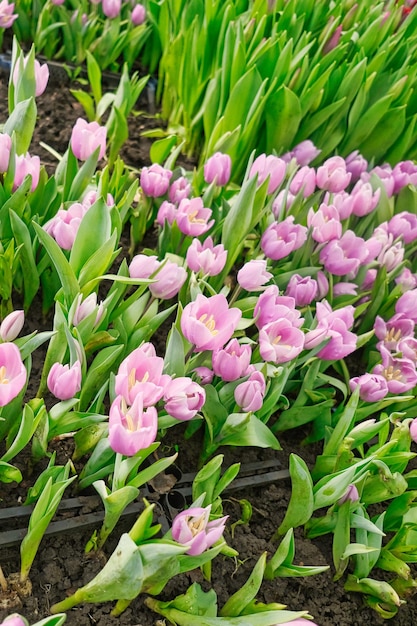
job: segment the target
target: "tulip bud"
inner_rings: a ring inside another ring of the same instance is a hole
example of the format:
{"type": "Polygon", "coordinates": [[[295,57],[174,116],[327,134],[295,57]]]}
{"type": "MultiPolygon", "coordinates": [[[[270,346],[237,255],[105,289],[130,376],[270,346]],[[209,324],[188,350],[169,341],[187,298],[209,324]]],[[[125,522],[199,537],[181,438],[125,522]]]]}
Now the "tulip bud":
{"type": "Polygon", "coordinates": [[[100,147],[98,158],[99,160],[104,157],[106,149],[106,142],[107,130],[105,126],[101,126],[95,121],[89,123],[82,118],[78,118],[72,130],[71,138],[70,142],[72,151],[75,157],[80,160],[83,161],[87,160],[96,149],[100,147]]]}
{"type": "Polygon", "coordinates": [[[5,317],[3,321],[0,325],[0,336],[3,342],[12,342],[19,334],[23,327],[24,323],[24,310],[16,310],[5,317]]]}
{"type": "Polygon", "coordinates": [[[133,25],[138,26],[144,23],[146,19],[146,11],[145,7],[141,4],[136,4],[132,11],[131,16],[131,20],[133,24],[133,25]]]}
{"type": "Polygon", "coordinates": [[[217,152],[208,159],[204,166],[204,178],[207,183],[212,183],[214,180],[217,186],[225,186],[229,181],[231,173],[231,160],[230,155],[219,152],[217,152]]]}
{"type": "Polygon", "coordinates": [[[0,133],[0,173],[4,173],[7,172],[9,164],[10,152],[12,144],[12,141],[10,136],[4,133],[0,133]]]}
{"type": "Polygon", "coordinates": [[[74,397],[81,389],[81,366],[80,361],[77,360],[71,367],[67,364],[63,365],[57,362],[53,364],[48,375],[47,382],[48,389],[54,396],[60,400],[67,400],[74,397]]]}

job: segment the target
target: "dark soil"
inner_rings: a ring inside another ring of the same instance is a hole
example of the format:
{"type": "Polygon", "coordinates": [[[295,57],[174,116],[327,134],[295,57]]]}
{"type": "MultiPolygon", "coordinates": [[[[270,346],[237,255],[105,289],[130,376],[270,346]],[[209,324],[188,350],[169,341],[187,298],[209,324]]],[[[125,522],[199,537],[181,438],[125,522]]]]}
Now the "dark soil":
{"type": "MultiPolygon", "coordinates": [[[[287,478],[266,486],[228,493],[224,500],[224,512],[230,516],[225,540],[240,553],[237,559],[217,557],[213,563],[211,583],[204,580],[200,570],[176,577],[166,587],[160,597],[169,600],[184,591],[196,580],[207,590],[212,586],[217,594],[220,607],[246,581],[256,562],[263,552],[273,553],[277,547],[272,538],[284,515],[290,496],[290,482],[287,478]],[[237,526],[232,537],[229,527],[241,517],[240,499],[250,500],[254,513],[248,523],[237,526]]],[[[32,623],[47,616],[51,605],[59,601],[93,578],[115,546],[121,533],[129,529],[133,519],[125,521],[106,544],[104,555],[93,557],[84,555],[84,546],[91,535],[92,529],[45,537],[31,570],[32,592],[15,609],[32,623]]],[[[333,582],[331,569],[321,575],[305,578],[282,578],[264,582],[258,595],[259,601],[284,603],[292,610],[308,610],[319,626],[351,626],[376,625],[384,623],[376,613],[363,605],[361,596],[343,591],[343,581],[333,582]]],[[[75,120],[84,113],[64,85],[49,85],[44,95],[37,100],[39,120],[31,149],[31,154],[38,154],[49,168],[55,169],[55,159],[40,145],[41,141],[61,153],[65,152],[75,120]]],[[[68,613],[67,626],[117,626],[155,626],[164,622],[144,605],[144,597],[140,596],[118,619],[110,615],[113,603],[78,606],[68,613]]],[[[249,462],[276,459],[286,468],[289,454],[296,451],[311,466],[319,450],[312,447],[303,448],[299,443],[307,433],[302,431],[294,431],[281,436],[282,452],[252,448],[242,450],[219,449],[225,455],[224,466],[239,461],[249,462]]],[[[143,130],[155,123],[149,115],[133,116],[130,121],[130,139],[120,154],[130,166],[137,168],[149,163],[150,141],[140,136],[143,130]]],[[[163,442],[163,457],[170,452],[170,446],[180,442],[179,468],[184,472],[197,472],[201,442],[198,433],[185,443],[180,426],[169,431],[169,438],[163,442]]],[[[296,564],[331,565],[331,537],[326,537],[313,541],[304,539],[301,531],[296,531],[296,564]]],[[[0,485],[0,507],[18,506],[25,499],[27,489],[38,472],[38,467],[31,468],[26,455],[20,455],[14,462],[25,473],[23,484],[0,485]]],[[[397,626],[411,626],[417,623],[417,608],[414,596],[389,623],[397,626]]],[[[20,559],[18,547],[1,548],[0,562],[6,576],[19,570],[20,559]]],[[[7,77],[0,75],[0,123],[7,118],[7,77]]],[[[72,452],[71,440],[57,443],[57,462],[66,463],[72,452]]],[[[35,302],[30,311],[28,325],[39,329],[40,304],[35,302]]],[[[34,353],[34,371],[39,371],[42,365],[42,354],[34,353]]],[[[12,611],[0,610],[0,621],[12,611]]],[[[9,530],[15,528],[15,520],[10,520],[9,530]]]]}

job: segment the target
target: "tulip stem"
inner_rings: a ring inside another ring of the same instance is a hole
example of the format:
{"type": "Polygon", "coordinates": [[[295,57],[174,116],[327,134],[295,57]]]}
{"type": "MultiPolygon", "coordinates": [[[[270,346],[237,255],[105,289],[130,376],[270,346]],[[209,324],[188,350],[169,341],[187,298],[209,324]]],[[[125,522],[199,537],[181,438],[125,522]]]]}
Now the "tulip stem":
{"type": "Polygon", "coordinates": [[[1,565],[0,566],[0,586],[3,592],[6,592],[8,588],[8,584],[3,572],[1,565]]]}

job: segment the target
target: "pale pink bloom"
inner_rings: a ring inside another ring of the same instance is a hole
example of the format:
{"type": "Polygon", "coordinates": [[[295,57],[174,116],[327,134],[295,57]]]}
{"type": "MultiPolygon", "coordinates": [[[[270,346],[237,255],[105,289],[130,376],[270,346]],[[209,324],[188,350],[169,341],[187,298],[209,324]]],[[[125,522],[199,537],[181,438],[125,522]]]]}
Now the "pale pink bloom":
{"type": "Polygon", "coordinates": [[[159,207],[156,220],[159,225],[163,227],[166,220],[171,226],[176,219],[177,209],[176,205],[172,203],[167,201],[163,201],[160,207],[159,207]]]}
{"type": "Polygon", "coordinates": [[[227,300],[223,294],[219,294],[210,297],[206,297],[202,294],[198,294],[196,300],[186,305],[181,316],[181,330],[186,339],[194,346],[196,351],[213,350],[223,347],[232,336],[240,320],[242,314],[240,310],[236,308],[229,308],[227,300]]]}
{"type": "Polygon", "coordinates": [[[112,19],[116,17],[120,14],[121,8],[122,0],[102,0],[102,7],[104,15],[109,18],[112,19]]]}
{"type": "Polygon", "coordinates": [[[308,227],[312,229],[311,237],[318,243],[326,243],[333,239],[339,239],[342,234],[342,227],[339,214],[335,206],[322,203],[316,212],[313,208],[308,209],[307,222],[308,227]]]}
{"type": "Polygon", "coordinates": [[[318,291],[317,281],[310,276],[304,277],[294,273],[289,282],[285,291],[285,295],[294,298],[295,304],[298,307],[303,307],[309,305],[316,298],[318,291]]]}
{"type": "Polygon", "coordinates": [[[0,133],[0,173],[4,173],[7,172],[9,164],[10,154],[12,143],[11,137],[7,134],[4,133],[0,133]]]}
{"type": "Polygon", "coordinates": [[[149,284],[149,289],[154,297],[163,300],[168,300],[177,295],[182,286],[185,282],[187,278],[187,274],[186,270],[175,263],[167,260],[166,262],[159,265],[159,269],[154,278],[156,282],[149,284]]]}
{"type": "Polygon", "coordinates": [[[342,220],[349,218],[352,213],[352,198],[350,194],[346,191],[342,191],[337,193],[332,194],[326,193],[324,197],[324,202],[329,203],[331,197],[331,202],[336,208],[339,214],[339,219],[342,220]]]}
{"type": "Polygon", "coordinates": [[[365,241],[366,248],[368,252],[365,262],[368,263],[373,260],[377,258],[383,250],[388,249],[392,245],[393,241],[393,237],[388,233],[387,228],[387,223],[385,222],[375,228],[370,238],[365,241]]]}
{"type": "Polygon", "coordinates": [[[14,21],[17,19],[18,15],[13,13],[15,5],[15,3],[11,3],[9,4],[7,0],[1,0],[0,5],[0,28],[6,29],[11,27],[14,21]]]}
{"type": "Polygon", "coordinates": [[[355,183],[368,168],[368,163],[366,159],[360,154],[358,150],[355,150],[346,157],[345,162],[346,166],[346,170],[352,175],[351,181],[355,183]]]}
{"type": "Polygon", "coordinates": [[[24,311],[22,310],[15,310],[4,318],[0,325],[0,337],[3,342],[12,342],[20,333],[23,327],[25,318],[24,311]]]}
{"type": "Polygon", "coordinates": [[[27,377],[27,373],[18,348],[15,344],[8,342],[0,344],[0,408],[6,405],[19,395],[25,385],[27,377]]]}
{"type": "Polygon", "coordinates": [[[160,197],[167,193],[172,175],[172,171],[163,167],[156,163],[148,167],[142,168],[140,176],[140,184],[143,192],[146,196],[155,198],[156,197],[160,197]]]}
{"type": "Polygon", "coordinates": [[[372,268],[373,269],[368,269],[365,274],[365,277],[362,284],[361,285],[361,289],[362,291],[366,291],[371,290],[375,282],[378,273],[376,269],[372,268]]]}
{"type": "Polygon", "coordinates": [[[58,362],[54,363],[51,368],[48,375],[47,382],[48,389],[54,396],[60,400],[67,400],[74,397],[81,390],[81,382],[82,378],[80,361],[78,359],[71,367],[67,364],[64,365],[58,362]]]}
{"type": "Polygon", "coordinates": [[[384,345],[384,347],[393,352],[397,351],[398,342],[405,337],[410,337],[414,335],[414,321],[405,317],[401,314],[395,314],[386,323],[381,316],[376,316],[374,324],[375,335],[380,341],[376,346],[384,345]]]}
{"type": "Polygon", "coordinates": [[[397,351],[399,355],[414,362],[416,365],[417,359],[417,339],[413,336],[407,336],[399,340],[397,347],[397,351]]]}
{"type": "Polygon", "coordinates": [[[337,26],[332,35],[329,39],[325,44],[323,48],[323,54],[327,54],[328,53],[335,48],[336,48],[339,43],[343,28],[343,24],[339,24],[341,25],[337,26]]]}
{"type": "Polygon", "coordinates": [[[317,283],[318,291],[316,299],[319,300],[325,298],[329,290],[329,283],[327,278],[324,272],[320,270],[317,273],[317,283]]]}
{"type": "Polygon", "coordinates": [[[228,516],[226,516],[209,521],[211,509],[211,504],[204,508],[198,507],[192,507],[178,514],[174,519],[172,523],[172,538],[178,543],[188,547],[187,554],[191,556],[196,556],[201,554],[215,543],[222,537],[228,516]]]}
{"type": "Polygon", "coordinates": [[[127,406],[125,398],[119,394],[111,404],[109,415],[109,444],[114,451],[125,456],[133,456],[140,450],[148,448],[156,439],[158,424],[158,415],[155,407],[149,407],[144,410],[142,393],[137,393],[131,406],[127,406]]]}
{"type": "Polygon", "coordinates": [[[129,274],[131,278],[142,279],[147,279],[153,274],[157,271],[160,266],[160,262],[154,254],[150,256],[143,254],[139,254],[134,256],[129,266],[129,274]]]}
{"type": "Polygon", "coordinates": [[[409,427],[410,429],[410,435],[412,439],[416,444],[417,442],[417,418],[414,418],[411,422],[409,427]]]}
{"type": "Polygon", "coordinates": [[[237,282],[242,288],[250,292],[263,290],[266,283],[274,276],[266,270],[267,262],[262,259],[253,259],[245,264],[237,273],[237,282]]]}
{"type": "Polygon", "coordinates": [[[411,289],[402,294],[397,301],[395,305],[395,312],[401,314],[405,317],[409,318],[417,324],[417,289],[411,289]]]}
{"type": "Polygon", "coordinates": [[[192,371],[195,372],[197,376],[200,380],[201,385],[209,384],[213,381],[214,374],[213,370],[209,369],[210,368],[203,366],[199,366],[201,367],[197,367],[192,371]]]}
{"type": "Polygon", "coordinates": [[[370,214],[376,207],[380,198],[380,188],[374,191],[371,184],[362,180],[358,180],[350,193],[351,203],[351,214],[361,217],[370,214]]]}
{"type": "Polygon", "coordinates": [[[300,168],[295,174],[290,183],[289,189],[291,193],[295,196],[302,190],[303,196],[305,198],[309,197],[310,195],[314,193],[316,186],[316,174],[315,169],[310,167],[306,165],[300,168]]]}
{"type": "Polygon", "coordinates": [[[256,158],[253,163],[250,170],[249,177],[251,178],[256,175],[258,176],[257,181],[259,187],[267,178],[269,179],[267,191],[268,195],[274,193],[278,188],[284,179],[286,172],[286,164],[284,160],[273,155],[268,155],[262,154],[256,158]]]}
{"type": "Polygon", "coordinates": [[[346,164],[343,158],[338,156],[334,156],[326,160],[322,165],[317,168],[316,177],[316,183],[318,188],[335,193],[342,191],[348,186],[352,175],[346,169],[346,164]]]}
{"type": "Polygon", "coordinates": [[[227,258],[227,252],[222,244],[214,246],[212,238],[208,237],[202,244],[198,239],[193,239],[193,240],[187,251],[186,257],[187,265],[192,271],[197,273],[201,271],[203,275],[215,276],[219,274],[224,268],[227,258]]]}
{"type": "MultiPolygon", "coordinates": [[[[84,196],[82,200],[82,204],[87,208],[90,208],[100,197],[97,189],[90,189],[84,196]]],[[[109,192],[105,199],[106,205],[110,208],[115,205],[115,201],[113,196],[109,192]]]]}
{"type": "Polygon", "coordinates": [[[167,413],[171,416],[181,421],[187,421],[195,417],[205,403],[206,393],[204,389],[197,383],[193,381],[188,377],[177,377],[168,382],[164,394],[164,406],[167,413]]]}
{"type": "Polygon", "coordinates": [[[260,354],[265,361],[273,362],[279,364],[293,360],[302,352],[304,344],[304,333],[299,329],[293,326],[288,319],[281,318],[262,327],[259,332],[259,340],[260,354]]]}
{"type": "Polygon", "coordinates": [[[381,265],[385,267],[388,272],[394,270],[402,261],[404,257],[405,251],[403,246],[401,242],[398,242],[393,245],[381,251],[377,258],[377,260],[381,265]]]}
{"type": "Polygon", "coordinates": [[[318,302],[316,306],[316,316],[318,323],[316,328],[306,333],[304,348],[309,349],[314,348],[327,339],[328,343],[316,355],[324,360],[337,360],[345,357],[356,349],[357,336],[350,331],[354,322],[354,307],[349,305],[333,311],[329,303],[325,301],[323,302],[318,302]]]}
{"type": "Polygon", "coordinates": [[[262,407],[266,388],[265,380],[263,375],[260,371],[256,370],[251,373],[247,381],[242,382],[235,388],[234,397],[237,405],[245,412],[254,412],[258,410],[262,407]]]}
{"type": "MultiPolygon", "coordinates": [[[[39,96],[43,94],[46,88],[48,82],[49,76],[49,68],[46,63],[41,65],[39,61],[35,59],[34,62],[35,86],[35,96],[39,96]]],[[[20,68],[20,64],[21,63],[17,62],[14,67],[13,74],[13,83],[16,87],[19,78],[20,68]]],[[[23,68],[27,66],[28,56],[23,59],[23,68]]]]}
{"type": "Polygon", "coordinates": [[[333,239],[327,243],[320,253],[320,261],[328,272],[338,276],[348,275],[353,278],[357,275],[358,270],[368,257],[368,251],[366,247],[364,239],[357,237],[353,231],[347,230],[340,239],[333,239]]]}
{"type": "Polygon", "coordinates": [[[285,318],[289,320],[293,326],[300,327],[304,321],[299,310],[295,310],[295,301],[293,297],[279,295],[279,288],[275,285],[271,285],[259,296],[254,309],[255,324],[259,329],[267,324],[280,318],[285,318]]]}
{"type": "Polygon", "coordinates": [[[366,172],[360,177],[367,182],[370,178],[373,173],[378,176],[385,188],[388,197],[392,196],[394,192],[395,180],[393,174],[392,168],[389,164],[385,164],[382,166],[375,166],[370,172],[366,172]]]}
{"type": "Polygon", "coordinates": [[[207,161],[204,166],[204,181],[209,184],[215,181],[215,184],[219,186],[224,186],[230,181],[232,161],[229,155],[221,152],[215,152],[207,161]]]}
{"type": "Polygon", "coordinates": [[[44,225],[44,229],[53,237],[61,248],[65,250],[70,250],[74,243],[81,222],[88,209],[82,203],[73,203],[67,210],[63,209],[59,209],[56,215],[44,225]]]}
{"type": "Polygon", "coordinates": [[[277,195],[273,201],[271,209],[274,216],[277,221],[279,221],[285,213],[289,211],[294,201],[296,196],[286,189],[282,189],[277,195]]]}
{"type": "Polygon", "coordinates": [[[262,235],[261,240],[261,249],[267,257],[273,260],[279,260],[286,257],[292,252],[300,248],[305,242],[307,238],[307,228],[299,224],[294,224],[294,216],[289,216],[280,223],[275,222],[268,226],[262,235]]]}
{"type": "Polygon", "coordinates": [[[104,157],[106,149],[106,143],[107,129],[105,126],[101,126],[95,121],[89,123],[85,120],[81,118],[78,118],[73,128],[70,141],[71,149],[75,157],[82,161],[87,160],[99,147],[98,161],[104,157]]]}
{"type": "Polygon", "coordinates": [[[358,385],[359,387],[359,395],[362,400],[366,402],[377,402],[385,397],[389,392],[387,382],[385,377],[377,374],[373,374],[365,373],[367,374],[352,378],[349,382],[350,388],[353,392],[358,385]]]}
{"type": "Polygon", "coordinates": [[[417,239],[417,216],[407,211],[403,211],[393,216],[389,221],[387,226],[389,234],[392,234],[393,238],[402,237],[405,244],[409,244],[417,239]]]}
{"type": "Polygon", "coordinates": [[[172,183],[169,188],[169,200],[173,203],[179,203],[183,199],[189,197],[191,190],[191,185],[185,177],[181,176],[172,183]]]}
{"type": "Polygon", "coordinates": [[[144,6],[139,3],[134,6],[134,7],[131,14],[131,18],[133,25],[138,26],[144,23],[146,19],[146,10],[144,6]]]}
{"type": "Polygon", "coordinates": [[[115,378],[115,393],[124,397],[128,405],[132,405],[137,394],[141,393],[144,408],[155,404],[162,398],[166,386],[171,379],[169,375],[163,374],[164,362],[162,358],[157,356],[150,356],[146,347],[142,346],[132,351],[121,363],[115,378]]]}
{"type": "Polygon", "coordinates": [[[347,282],[344,281],[334,284],[333,291],[333,296],[346,295],[352,295],[356,296],[358,287],[355,283],[347,282]]]}
{"type": "Polygon", "coordinates": [[[394,358],[387,349],[382,346],[379,348],[382,358],[382,363],[375,366],[373,370],[373,374],[377,374],[382,376],[386,379],[389,392],[395,394],[399,394],[412,390],[417,384],[417,374],[414,362],[405,358],[394,358]]]}
{"type": "Polygon", "coordinates": [[[417,167],[415,163],[409,160],[399,162],[395,165],[392,172],[394,180],[394,194],[396,194],[404,187],[410,184],[415,186],[417,183],[417,167]]]}
{"type": "Polygon", "coordinates": [[[31,189],[32,193],[36,188],[39,182],[40,170],[40,158],[37,156],[32,156],[28,153],[20,155],[16,155],[15,160],[15,173],[13,185],[13,191],[15,191],[23,182],[28,175],[30,175],[32,179],[31,189]]]}
{"type": "Polygon", "coordinates": [[[54,6],[59,6],[63,4],[64,4],[65,0],[51,0],[52,4],[56,5],[54,6]]]}
{"type": "Polygon", "coordinates": [[[180,231],[187,236],[197,237],[208,231],[214,223],[214,220],[210,220],[212,213],[211,209],[204,207],[203,200],[199,197],[190,199],[186,198],[181,201],[178,208],[176,216],[176,222],[180,231]]]}
{"type": "Polygon", "coordinates": [[[339,499],[337,503],[339,506],[344,503],[348,501],[354,503],[359,501],[360,497],[359,498],[359,493],[357,488],[354,484],[350,484],[346,490],[345,494],[339,499]]]}
{"type": "Polygon", "coordinates": [[[250,363],[252,352],[250,345],[248,344],[241,345],[235,337],[223,348],[213,351],[212,358],[212,364],[214,373],[225,381],[229,382],[239,379],[246,375],[250,363]]]}
{"type": "Polygon", "coordinates": [[[417,276],[411,272],[410,268],[404,268],[399,276],[395,277],[395,283],[400,286],[403,292],[413,289],[417,287],[417,276]]]}
{"type": "Polygon", "coordinates": [[[97,326],[100,322],[103,316],[104,312],[104,307],[101,301],[99,305],[97,302],[97,293],[92,293],[84,299],[81,293],[77,296],[75,309],[72,321],[73,326],[78,326],[83,320],[94,312],[96,313],[95,318],[94,326],[97,326]]]}
{"type": "Polygon", "coordinates": [[[27,621],[22,618],[17,614],[13,614],[8,616],[7,616],[0,626],[27,626],[27,621]]]}
{"type": "Polygon", "coordinates": [[[303,166],[308,165],[312,161],[320,154],[321,150],[317,148],[311,140],[304,140],[298,144],[294,147],[291,153],[293,158],[295,158],[299,166],[303,166]]]}

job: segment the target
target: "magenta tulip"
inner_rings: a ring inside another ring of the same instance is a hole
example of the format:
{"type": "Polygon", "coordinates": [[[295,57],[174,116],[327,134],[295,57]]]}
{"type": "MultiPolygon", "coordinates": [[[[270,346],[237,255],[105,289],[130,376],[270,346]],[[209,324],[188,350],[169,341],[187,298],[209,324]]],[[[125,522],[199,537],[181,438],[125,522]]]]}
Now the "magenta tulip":
{"type": "Polygon", "coordinates": [[[337,208],[333,205],[329,205],[322,203],[315,212],[311,207],[308,212],[307,221],[308,227],[312,229],[311,237],[318,243],[326,243],[333,239],[339,239],[342,234],[342,226],[337,208]]]}
{"type": "Polygon", "coordinates": [[[195,346],[195,351],[213,350],[222,348],[232,336],[240,320],[242,314],[240,310],[236,308],[229,308],[227,300],[223,294],[218,294],[209,298],[199,293],[196,300],[186,305],[183,311],[181,319],[181,329],[183,334],[188,341],[195,346]]]}
{"type": "Polygon", "coordinates": [[[120,14],[121,8],[122,0],[102,0],[102,7],[104,15],[110,19],[114,19],[116,17],[120,14]]]}
{"type": "Polygon", "coordinates": [[[300,248],[307,241],[307,228],[299,224],[294,224],[294,216],[289,216],[281,222],[275,222],[268,226],[262,235],[261,240],[261,246],[262,250],[267,257],[273,260],[279,260],[286,257],[292,252],[300,248]]]}
{"type": "Polygon", "coordinates": [[[396,164],[393,169],[392,172],[394,180],[394,194],[396,194],[404,187],[408,185],[416,186],[417,182],[417,168],[415,162],[410,160],[405,160],[407,161],[402,161],[396,164]]]}
{"type": "Polygon", "coordinates": [[[131,20],[134,26],[138,26],[142,24],[146,21],[146,9],[142,4],[138,3],[139,4],[136,4],[132,10],[131,16],[131,20]]]}
{"type": "Polygon", "coordinates": [[[389,350],[393,352],[397,351],[399,341],[405,338],[414,336],[414,328],[415,324],[413,320],[407,318],[400,314],[395,314],[386,323],[381,316],[376,316],[374,324],[375,335],[380,341],[377,346],[383,345],[389,350]]]}
{"type": "Polygon", "coordinates": [[[171,203],[180,203],[184,198],[188,198],[191,192],[191,185],[189,181],[184,177],[182,176],[173,181],[169,188],[169,199],[171,203]]]}
{"type": "Polygon", "coordinates": [[[242,345],[234,338],[223,348],[214,351],[212,355],[212,364],[214,373],[225,381],[229,382],[239,379],[246,375],[250,363],[252,352],[250,345],[246,344],[242,345]]]}
{"type": "Polygon", "coordinates": [[[155,255],[149,255],[139,254],[134,256],[129,266],[129,274],[131,278],[142,279],[148,279],[151,275],[155,274],[160,266],[160,262],[155,255]]]}
{"type": "Polygon", "coordinates": [[[338,156],[334,156],[326,160],[322,165],[317,168],[316,177],[316,183],[318,188],[335,193],[342,191],[347,187],[351,179],[351,174],[346,169],[346,164],[343,158],[338,156]]]}
{"type": "Polygon", "coordinates": [[[24,387],[26,383],[27,373],[18,348],[15,344],[8,342],[0,344],[0,407],[7,405],[12,400],[17,397],[24,387]]]}
{"type": "Polygon", "coordinates": [[[164,200],[158,210],[156,222],[163,228],[165,221],[170,225],[172,225],[176,218],[177,210],[177,206],[171,202],[164,200]]]}
{"type": "Polygon", "coordinates": [[[187,421],[195,417],[205,403],[206,393],[204,389],[198,384],[187,377],[178,377],[170,381],[167,385],[164,394],[165,409],[169,415],[181,421],[187,421]]]}
{"type": "Polygon", "coordinates": [[[255,324],[259,329],[271,322],[281,318],[285,318],[289,320],[294,327],[300,327],[303,322],[300,311],[295,309],[295,301],[293,297],[279,295],[279,288],[275,285],[271,285],[259,296],[254,309],[255,324]]]}
{"type": "Polygon", "coordinates": [[[386,378],[382,375],[365,373],[367,374],[356,377],[350,379],[349,384],[351,390],[354,391],[355,388],[359,386],[359,395],[362,400],[366,402],[377,402],[385,397],[389,391],[386,378]]]}
{"type": "Polygon", "coordinates": [[[314,168],[309,167],[305,165],[298,170],[295,174],[290,183],[289,189],[291,193],[295,196],[301,191],[304,198],[308,198],[312,194],[314,193],[316,186],[316,173],[314,168]]]}
{"type": "Polygon", "coordinates": [[[251,167],[249,175],[250,179],[257,174],[257,182],[259,187],[268,177],[268,184],[267,193],[271,194],[275,192],[285,178],[286,170],[287,165],[284,160],[276,156],[261,154],[254,161],[251,167]]]}
{"type": "Polygon", "coordinates": [[[381,346],[380,351],[382,358],[382,363],[375,366],[373,370],[373,374],[381,375],[386,379],[389,393],[399,394],[412,390],[417,384],[417,373],[415,363],[409,359],[403,358],[397,358],[391,355],[387,349],[381,346]]]}
{"type": "Polygon", "coordinates": [[[54,363],[51,368],[48,375],[47,382],[48,389],[54,396],[60,400],[67,400],[74,397],[81,390],[81,382],[82,378],[80,361],[77,360],[71,367],[67,364],[64,365],[58,362],[54,363]]]}
{"type": "Polygon", "coordinates": [[[405,244],[411,243],[417,239],[417,216],[407,211],[403,211],[393,216],[388,223],[388,232],[393,235],[394,239],[401,236],[405,244]]]}
{"type": "Polygon", "coordinates": [[[8,616],[7,616],[4,621],[0,624],[0,626],[28,626],[28,625],[27,621],[17,614],[13,614],[8,616]]]}
{"type": "Polygon", "coordinates": [[[399,297],[395,305],[395,312],[404,316],[414,321],[414,323],[417,323],[417,288],[407,291],[399,297]]]}
{"type": "Polygon", "coordinates": [[[172,175],[172,171],[163,167],[156,163],[148,167],[142,168],[140,178],[140,184],[143,192],[146,196],[155,198],[163,196],[167,193],[172,175]]]}
{"type": "Polygon", "coordinates": [[[73,326],[78,326],[83,320],[94,312],[96,312],[94,326],[98,325],[102,318],[104,313],[103,303],[97,304],[97,294],[93,293],[83,299],[82,293],[77,296],[77,301],[72,321],[73,326]]]}
{"type": "Polygon", "coordinates": [[[204,508],[198,507],[192,507],[178,514],[174,519],[172,523],[172,537],[176,542],[189,547],[186,553],[192,556],[196,556],[201,554],[215,543],[222,537],[228,515],[209,522],[211,508],[211,504],[204,508]]]}
{"type": "Polygon", "coordinates": [[[366,172],[368,167],[368,163],[366,159],[356,150],[351,153],[346,157],[345,161],[346,169],[351,175],[351,181],[356,182],[360,178],[362,173],[366,172]]]}
{"type": "Polygon", "coordinates": [[[219,274],[224,268],[227,258],[227,252],[222,244],[214,246],[212,238],[208,237],[202,244],[196,237],[192,242],[187,251],[186,258],[188,267],[195,273],[201,272],[203,275],[214,276],[219,274]]]}
{"type": "Polygon", "coordinates": [[[144,346],[135,349],[123,360],[119,367],[118,372],[115,378],[115,393],[124,397],[127,405],[132,405],[137,394],[141,393],[144,408],[158,403],[165,391],[165,387],[171,379],[169,375],[163,374],[164,361],[161,357],[155,356],[144,346]]]}
{"type": "Polygon", "coordinates": [[[318,291],[317,281],[310,276],[303,277],[298,274],[294,274],[290,280],[285,291],[285,295],[294,298],[295,306],[302,307],[309,305],[316,298],[318,291]]]}
{"type": "Polygon", "coordinates": [[[204,166],[204,180],[208,183],[216,182],[214,183],[219,186],[224,186],[229,182],[231,173],[231,167],[232,163],[229,155],[219,152],[215,152],[207,161],[204,166]]]}
{"type": "Polygon", "coordinates": [[[128,456],[133,456],[140,450],[148,448],[155,441],[158,427],[158,415],[155,407],[150,407],[144,410],[143,397],[141,393],[137,393],[131,406],[127,406],[124,396],[117,396],[110,407],[109,418],[109,441],[111,448],[116,452],[128,456]]]}
{"type": "Polygon", "coordinates": [[[86,160],[99,148],[98,160],[100,160],[104,157],[106,149],[106,142],[107,130],[105,126],[101,126],[95,121],[89,123],[82,118],[78,118],[72,130],[70,142],[71,148],[73,153],[76,158],[82,161],[86,160]]]}
{"type": "Polygon", "coordinates": [[[353,188],[350,195],[351,203],[351,213],[359,217],[362,217],[372,212],[376,207],[380,198],[380,188],[374,191],[370,183],[359,180],[353,188]]]}
{"type": "Polygon", "coordinates": [[[51,235],[62,249],[66,250],[70,250],[74,243],[81,222],[88,209],[82,204],[78,202],[71,205],[67,210],[63,209],[59,209],[56,215],[44,225],[44,229],[51,235]]]}
{"type": "Polygon", "coordinates": [[[414,418],[411,422],[409,427],[410,431],[410,435],[412,439],[416,444],[417,442],[417,418],[414,418]]]}
{"type": "Polygon", "coordinates": [[[295,158],[299,166],[306,166],[311,162],[320,154],[321,150],[316,148],[315,144],[310,140],[304,140],[295,146],[291,152],[292,158],[295,158]]]}
{"type": "Polygon", "coordinates": [[[357,237],[353,231],[347,230],[340,239],[333,239],[327,243],[320,253],[320,261],[324,266],[327,271],[337,276],[347,275],[352,278],[356,276],[360,266],[368,259],[368,251],[366,247],[364,239],[357,237]]]}
{"type": "MultiPolygon", "coordinates": [[[[34,62],[35,86],[35,96],[39,96],[43,94],[46,88],[49,78],[49,66],[45,63],[41,65],[39,61],[35,59],[34,62]]],[[[14,67],[13,76],[13,84],[16,86],[19,78],[20,64],[16,63],[14,67]]],[[[26,67],[28,59],[26,56],[23,60],[23,67],[26,67]]]]}
{"type": "Polygon", "coordinates": [[[245,412],[254,412],[258,410],[262,407],[266,388],[265,378],[260,371],[255,370],[250,375],[247,381],[242,382],[235,388],[234,397],[237,405],[245,412]]]}

